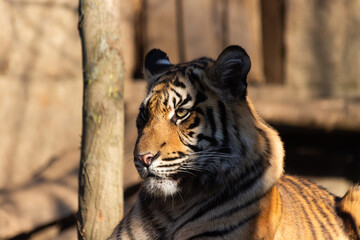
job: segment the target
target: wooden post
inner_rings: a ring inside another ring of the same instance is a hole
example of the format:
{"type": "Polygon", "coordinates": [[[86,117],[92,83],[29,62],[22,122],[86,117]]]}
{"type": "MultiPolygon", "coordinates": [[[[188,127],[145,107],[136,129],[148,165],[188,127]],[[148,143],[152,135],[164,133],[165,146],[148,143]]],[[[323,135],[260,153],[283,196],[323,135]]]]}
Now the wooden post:
{"type": "Polygon", "coordinates": [[[124,110],[123,96],[124,72],[120,39],[120,4],[125,1],[113,0],[80,0],[79,11],[79,29],[82,43],[84,88],[83,109],[83,123],[81,149],[81,157],[79,177],[79,196],[78,233],[79,239],[89,239],[100,240],[108,238],[121,218],[123,209],[122,173],[124,110]]]}

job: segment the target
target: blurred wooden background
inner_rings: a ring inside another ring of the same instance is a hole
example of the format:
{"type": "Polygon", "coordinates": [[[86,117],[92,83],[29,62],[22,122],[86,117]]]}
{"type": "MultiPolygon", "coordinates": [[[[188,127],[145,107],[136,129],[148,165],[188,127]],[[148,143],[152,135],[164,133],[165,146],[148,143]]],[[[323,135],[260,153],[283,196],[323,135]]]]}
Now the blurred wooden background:
{"type": "MultiPolygon", "coordinates": [[[[249,92],[259,113],[279,130],[284,140],[287,153],[286,161],[287,171],[309,176],[339,194],[343,193],[349,183],[359,180],[360,168],[360,1],[329,0],[325,1],[306,0],[130,0],[124,2],[120,10],[122,17],[122,37],[126,71],[126,77],[125,184],[129,194],[139,179],[132,165],[132,148],[136,138],[135,119],[140,102],[145,93],[145,82],[141,80],[142,62],[147,51],[155,47],[166,51],[174,64],[202,56],[216,57],[226,45],[235,44],[243,46],[251,56],[252,64],[249,92]]],[[[77,24],[78,19],[77,0],[2,0],[0,4],[2,30],[0,36],[0,239],[76,239],[74,217],[77,207],[77,179],[81,126],[82,90],[81,53],[77,24]]]]}

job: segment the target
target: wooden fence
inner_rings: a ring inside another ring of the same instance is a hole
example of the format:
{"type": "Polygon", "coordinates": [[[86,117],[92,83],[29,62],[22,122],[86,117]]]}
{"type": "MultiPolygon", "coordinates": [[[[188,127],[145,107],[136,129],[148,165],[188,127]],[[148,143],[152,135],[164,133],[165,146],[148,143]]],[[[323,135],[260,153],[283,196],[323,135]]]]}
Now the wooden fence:
{"type": "Polygon", "coordinates": [[[299,96],[315,97],[358,97],[360,93],[360,72],[356,66],[360,66],[360,34],[357,30],[360,22],[360,1],[342,1],[336,0],[324,1],[258,0],[134,0],[134,49],[133,74],[136,78],[141,76],[143,59],[146,52],[155,47],[160,48],[168,53],[169,57],[174,63],[186,61],[201,56],[207,56],[215,58],[226,45],[237,44],[243,46],[250,55],[252,62],[252,69],[249,76],[251,82],[260,83],[276,83],[291,86],[299,96]]]}
{"type": "Polygon", "coordinates": [[[246,48],[252,59],[253,65],[250,77],[254,82],[263,82],[264,78],[261,12],[261,5],[259,0],[199,0],[195,1],[191,0],[137,0],[135,23],[135,39],[136,47],[135,76],[140,76],[142,70],[143,56],[149,50],[155,47],[161,48],[168,53],[171,60],[176,63],[190,60],[202,56],[208,56],[215,59],[222,49],[231,44],[237,44],[246,48]]]}

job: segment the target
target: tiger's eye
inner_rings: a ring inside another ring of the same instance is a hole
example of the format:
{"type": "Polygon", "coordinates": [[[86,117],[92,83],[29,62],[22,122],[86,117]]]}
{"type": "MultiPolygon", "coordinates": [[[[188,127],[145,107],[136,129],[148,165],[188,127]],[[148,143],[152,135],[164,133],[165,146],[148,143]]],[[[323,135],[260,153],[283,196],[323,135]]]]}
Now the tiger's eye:
{"type": "Polygon", "coordinates": [[[175,111],[177,117],[180,119],[185,117],[189,112],[189,110],[185,109],[178,109],[177,111],[176,109],[176,113],[175,111]]]}

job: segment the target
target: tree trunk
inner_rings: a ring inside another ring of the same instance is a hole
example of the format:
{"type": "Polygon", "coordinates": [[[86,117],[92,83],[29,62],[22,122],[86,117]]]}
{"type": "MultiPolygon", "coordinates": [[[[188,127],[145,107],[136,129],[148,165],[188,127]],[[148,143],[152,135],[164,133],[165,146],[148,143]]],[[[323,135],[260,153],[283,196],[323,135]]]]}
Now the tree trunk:
{"type": "Polygon", "coordinates": [[[124,72],[120,40],[120,0],[80,0],[79,11],[79,29],[82,43],[84,88],[83,109],[83,123],[79,180],[79,196],[78,233],[79,239],[90,239],[101,240],[107,238],[121,219],[123,209],[122,172],[124,111],[123,96],[124,72]]]}

